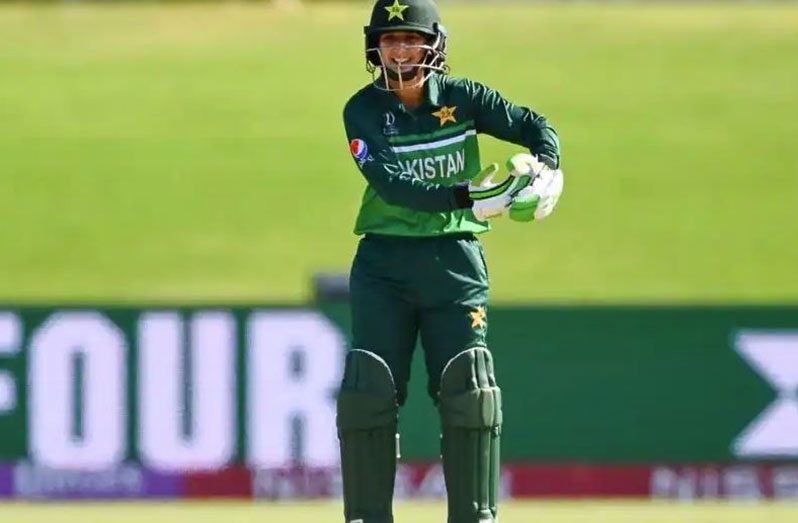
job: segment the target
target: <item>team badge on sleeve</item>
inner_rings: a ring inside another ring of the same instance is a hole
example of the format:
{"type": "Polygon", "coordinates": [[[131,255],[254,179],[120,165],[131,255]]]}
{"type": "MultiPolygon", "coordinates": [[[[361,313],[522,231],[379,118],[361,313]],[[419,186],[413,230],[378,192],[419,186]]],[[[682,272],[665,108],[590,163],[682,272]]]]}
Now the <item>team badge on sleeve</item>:
{"type": "Polygon", "coordinates": [[[372,160],[372,158],[369,154],[368,146],[366,142],[361,139],[357,138],[350,141],[350,151],[353,156],[361,167],[368,161],[372,160]]]}

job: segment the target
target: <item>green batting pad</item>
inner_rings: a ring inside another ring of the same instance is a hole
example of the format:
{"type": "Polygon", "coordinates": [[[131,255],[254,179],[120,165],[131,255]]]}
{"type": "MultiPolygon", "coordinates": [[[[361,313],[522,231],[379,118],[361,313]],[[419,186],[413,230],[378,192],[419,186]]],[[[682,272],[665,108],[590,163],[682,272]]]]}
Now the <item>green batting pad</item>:
{"type": "Polygon", "coordinates": [[[499,456],[500,428],[502,421],[500,389],[496,385],[491,354],[485,348],[472,348],[457,355],[445,367],[442,375],[438,406],[442,427],[441,450],[448,496],[448,523],[491,523],[496,521],[499,472],[499,456]]]}
{"type": "Polygon", "coordinates": [[[337,422],[340,445],[345,517],[347,522],[360,520],[364,523],[389,523],[393,522],[392,509],[392,500],[396,468],[397,450],[397,428],[398,406],[393,378],[388,366],[383,359],[371,352],[363,350],[352,350],[347,354],[342,384],[337,403],[337,422]]]}

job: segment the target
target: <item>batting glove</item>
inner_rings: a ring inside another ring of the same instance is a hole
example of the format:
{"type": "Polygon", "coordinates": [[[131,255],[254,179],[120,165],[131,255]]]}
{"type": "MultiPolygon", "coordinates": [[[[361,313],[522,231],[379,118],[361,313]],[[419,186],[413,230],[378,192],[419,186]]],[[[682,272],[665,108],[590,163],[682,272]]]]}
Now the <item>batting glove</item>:
{"type": "Polygon", "coordinates": [[[502,182],[494,182],[493,178],[499,169],[498,164],[492,163],[480,172],[469,186],[469,196],[473,202],[472,210],[476,218],[481,221],[500,216],[505,213],[516,195],[531,182],[532,176],[528,174],[517,175],[512,173],[502,182]]]}
{"type": "Polygon", "coordinates": [[[513,176],[532,176],[532,182],[517,193],[511,203],[509,213],[511,219],[522,222],[544,219],[552,213],[558,201],[563,189],[564,181],[562,171],[558,169],[554,170],[538,160],[535,156],[525,153],[515,155],[508,160],[507,166],[513,176]]]}

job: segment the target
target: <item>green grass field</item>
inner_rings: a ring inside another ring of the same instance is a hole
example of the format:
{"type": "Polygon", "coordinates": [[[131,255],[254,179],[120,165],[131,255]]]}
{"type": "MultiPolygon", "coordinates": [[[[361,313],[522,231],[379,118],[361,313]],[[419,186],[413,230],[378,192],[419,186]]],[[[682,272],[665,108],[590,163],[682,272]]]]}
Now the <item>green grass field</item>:
{"type": "MultiPolygon", "coordinates": [[[[28,521],[32,523],[137,523],[144,521],[151,523],[214,523],[220,521],[227,523],[282,522],[299,523],[328,523],[342,520],[340,505],[331,502],[271,504],[261,503],[212,503],[199,502],[166,504],[81,504],[75,505],[53,504],[40,505],[22,504],[0,505],[0,517],[4,521],[28,521]]],[[[798,504],[707,503],[687,504],[634,501],[613,502],[593,501],[548,502],[507,502],[501,509],[501,523],[588,523],[792,523],[798,516],[798,504]]],[[[445,506],[439,503],[427,502],[397,503],[395,516],[398,523],[440,523],[445,521],[445,506]]]]}
{"type": "MultiPolygon", "coordinates": [[[[349,157],[340,114],[347,97],[367,81],[362,54],[362,27],[369,13],[365,3],[280,10],[264,4],[0,6],[0,301],[302,301],[309,295],[309,276],[318,269],[346,270],[357,240],[350,232],[363,184],[349,157]]],[[[486,241],[495,301],[598,302],[777,302],[798,300],[798,96],[798,5],[694,5],[444,5],[454,74],[473,77],[546,114],[561,133],[567,188],[556,215],[542,224],[498,223],[486,241]]],[[[485,139],[483,159],[502,160],[516,148],[485,139]]]]}

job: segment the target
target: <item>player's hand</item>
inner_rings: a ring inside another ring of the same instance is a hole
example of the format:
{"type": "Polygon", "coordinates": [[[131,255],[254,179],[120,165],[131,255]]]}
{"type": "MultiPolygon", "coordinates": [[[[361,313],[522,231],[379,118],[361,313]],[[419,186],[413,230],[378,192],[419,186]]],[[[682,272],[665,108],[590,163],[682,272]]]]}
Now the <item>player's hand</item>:
{"type": "Polygon", "coordinates": [[[532,179],[532,175],[526,174],[516,175],[512,173],[502,182],[494,182],[493,178],[499,169],[498,164],[492,163],[481,171],[469,185],[469,195],[473,202],[472,210],[476,218],[482,221],[505,214],[513,199],[521,190],[528,186],[532,179]]]}
{"type": "Polygon", "coordinates": [[[512,200],[509,213],[511,219],[522,222],[544,219],[552,213],[563,190],[563,174],[561,170],[554,170],[538,160],[535,156],[525,153],[515,155],[508,160],[507,166],[512,175],[519,176],[527,175],[532,176],[532,182],[517,193],[512,200]]]}

